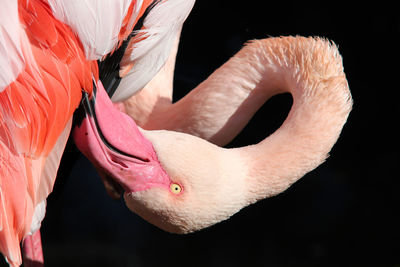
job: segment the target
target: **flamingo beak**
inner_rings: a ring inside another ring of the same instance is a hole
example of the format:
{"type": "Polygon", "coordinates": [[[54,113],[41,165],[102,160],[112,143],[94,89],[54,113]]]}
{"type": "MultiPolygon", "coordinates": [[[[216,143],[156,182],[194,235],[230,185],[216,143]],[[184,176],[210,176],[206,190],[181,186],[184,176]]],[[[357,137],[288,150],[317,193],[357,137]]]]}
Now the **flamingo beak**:
{"type": "Polygon", "coordinates": [[[151,142],[145,138],[132,118],[115,108],[100,81],[94,87],[94,93],[92,99],[84,93],[80,114],[78,114],[77,124],[73,131],[73,137],[76,144],[80,150],[94,165],[98,171],[105,185],[107,192],[114,198],[119,198],[123,190],[127,193],[145,190],[155,186],[170,187],[170,180],[161,165],[151,142]]]}

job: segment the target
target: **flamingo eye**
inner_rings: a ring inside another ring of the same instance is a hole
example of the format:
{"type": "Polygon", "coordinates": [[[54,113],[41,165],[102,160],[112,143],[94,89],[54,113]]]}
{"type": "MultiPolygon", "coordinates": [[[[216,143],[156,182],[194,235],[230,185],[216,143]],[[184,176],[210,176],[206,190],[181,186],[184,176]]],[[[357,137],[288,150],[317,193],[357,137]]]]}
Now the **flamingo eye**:
{"type": "Polygon", "coordinates": [[[177,194],[181,193],[182,189],[182,188],[179,184],[173,183],[170,185],[170,189],[172,193],[177,194]]]}

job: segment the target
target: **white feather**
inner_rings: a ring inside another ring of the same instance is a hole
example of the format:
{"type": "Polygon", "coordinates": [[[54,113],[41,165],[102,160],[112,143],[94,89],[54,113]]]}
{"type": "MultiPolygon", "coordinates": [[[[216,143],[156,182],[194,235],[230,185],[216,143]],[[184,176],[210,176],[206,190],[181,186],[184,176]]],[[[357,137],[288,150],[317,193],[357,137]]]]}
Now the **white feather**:
{"type": "MultiPolygon", "coordinates": [[[[47,0],[54,14],[57,19],[70,26],[73,31],[77,34],[84,47],[87,59],[92,60],[96,60],[111,52],[118,43],[118,37],[123,20],[127,13],[130,5],[133,0],[70,0],[66,1],[54,0],[47,0]]],[[[135,2],[134,10],[139,11],[142,4],[142,0],[135,2]]],[[[138,13],[132,15],[133,19],[138,13]]],[[[131,18],[130,25],[134,22],[131,18]]]]}
{"type": "Polygon", "coordinates": [[[18,13],[18,1],[12,0],[1,0],[0,17],[0,93],[11,83],[16,79],[24,67],[24,61],[21,48],[20,34],[22,33],[18,13]]]}
{"type": "Polygon", "coordinates": [[[44,219],[46,211],[46,200],[43,200],[43,201],[36,205],[34,213],[31,224],[30,231],[27,235],[31,235],[40,229],[42,220],[44,219]]]}
{"type": "Polygon", "coordinates": [[[128,75],[124,77],[112,98],[113,101],[116,102],[125,100],[143,88],[158,72],[165,63],[169,55],[177,35],[180,33],[183,24],[193,7],[195,0],[164,0],[155,6],[146,17],[143,24],[143,29],[139,31],[140,38],[147,37],[136,43],[131,55],[125,55],[123,60],[122,65],[132,62],[133,66],[128,75]]]}

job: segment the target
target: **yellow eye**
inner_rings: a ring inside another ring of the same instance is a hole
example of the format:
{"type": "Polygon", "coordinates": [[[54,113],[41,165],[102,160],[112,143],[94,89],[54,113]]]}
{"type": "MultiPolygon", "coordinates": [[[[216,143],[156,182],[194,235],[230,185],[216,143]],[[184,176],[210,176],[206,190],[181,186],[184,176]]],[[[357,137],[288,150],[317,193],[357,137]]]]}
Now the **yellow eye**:
{"type": "Polygon", "coordinates": [[[170,189],[172,193],[177,194],[181,193],[182,189],[180,185],[175,183],[173,183],[170,185],[170,189]]]}

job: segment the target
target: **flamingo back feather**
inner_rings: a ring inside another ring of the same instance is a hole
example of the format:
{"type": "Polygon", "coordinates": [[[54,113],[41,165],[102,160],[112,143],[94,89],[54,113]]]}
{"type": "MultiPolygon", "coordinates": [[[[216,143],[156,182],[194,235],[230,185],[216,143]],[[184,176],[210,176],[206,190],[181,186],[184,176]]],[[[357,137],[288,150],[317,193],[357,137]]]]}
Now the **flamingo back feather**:
{"type": "MultiPolygon", "coordinates": [[[[21,262],[19,243],[30,231],[33,216],[36,206],[44,200],[51,191],[55,177],[51,175],[47,177],[50,181],[41,181],[43,171],[47,157],[52,150],[71,118],[74,111],[79,104],[82,89],[91,93],[93,73],[97,74],[97,64],[86,59],[82,46],[76,36],[68,26],[55,19],[49,6],[45,2],[38,0],[20,0],[18,4],[18,23],[12,27],[17,27],[18,36],[10,39],[15,41],[8,46],[15,47],[20,56],[10,58],[22,61],[17,63],[23,67],[13,81],[10,74],[5,81],[9,83],[3,88],[0,94],[0,244],[0,250],[7,258],[11,266],[18,266],[21,262]],[[40,188],[40,184],[45,184],[46,188],[40,188]]],[[[15,13],[15,4],[9,4],[11,11],[15,13]]],[[[1,67],[8,68],[3,62],[1,67]]],[[[5,52],[2,49],[1,58],[5,52]]]]}
{"type": "Polygon", "coordinates": [[[48,0],[50,6],[54,15],[57,19],[70,26],[73,31],[77,34],[84,48],[86,56],[89,60],[96,60],[113,51],[119,40],[127,34],[120,35],[120,30],[125,22],[127,32],[133,25],[131,19],[136,16],[131,12],[140,10],[142,1],[122,0],[105,1],[93,0],[82,1],[78,0],[61,1],[55,0],[48,0]],[[129,13],[133,14],[129,17],[125,15],[129,13]]]}
{"type": "Polygon", "coordinates": [[[7,85],[14,81],[23,68],[24,64],[22,57],[22,53],[20,41],[20,34],[21,30],[19,26],[18,9],[18,3],[13,0],[4,0],[2,3],[2,7],[0,10],[0,52],[1,56],[0,59],[0,93],[4,90],[7,85]]]}
{"type": "Polygon", "coordinates": [[[130,34],[135,25],[139,31],[140,38],[134,40],[123,63],[130,65],[131,73],[130,78],[118,91],[119,95],[126,90],[123,96],[131,95],[143,87],[158,71],[165,62],[172,44],[180,30],[182,24],[194,3],[194,0],[124,0],[108,1],[90,0],[86,1],[74,0],[67,1],[47,0],[3,0],[0,12],[0,211],[0,250],[6,257],[11,266],[21,265],[20,242],[33,228],[37,228],[43,216],[43,203],[52,189],[58,166],[71,126],[71,118],[80,101],[82,89],[91,94],[94,80],[98,81],[99,73],[97,61],[113,53],[130,34]],[[157,10],[138,27],[136,26],[150,5],[157,3],[157,10]],[[156,56],[150,58],[143,55],[150,51],[156,56]],[[171,16],[168,11],[174,12],[177,16],[171,16]],[[137,86],[127,83],[134,81],[137,86]],[[145,79],[141,78],[145,72],[145,79]]]}
{"type": "Polygon", "coordinates": [[[143,88],[159,71],[166,62],[174,45],[175,41],[181,30],[183,24],[192,9],[195,2],[194,0],[153,0],[146,3],[151,9],[144,19],[142,28],[135,32],[135,36],[130,41],[120,65],[120,76],[123,78],[112,98],[114,102],[125,100],[143,88]]]}

